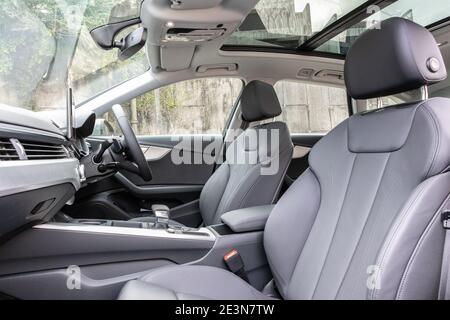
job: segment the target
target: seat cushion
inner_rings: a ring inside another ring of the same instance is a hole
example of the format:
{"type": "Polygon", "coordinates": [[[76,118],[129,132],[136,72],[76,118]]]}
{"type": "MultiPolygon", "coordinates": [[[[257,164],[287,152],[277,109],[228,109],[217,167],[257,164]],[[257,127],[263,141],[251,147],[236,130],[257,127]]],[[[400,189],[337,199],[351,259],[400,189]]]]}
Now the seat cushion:
{"type": "Polygon", "coordinates": [[[181,300],[206,299],[229,300],[237,299],[242,300],[257,300],[274,299],[261,293],[239,277],[228,271],[219,268],[204,266],[176,266],[164,267],[156,269],[136,280],[128,282],[120,292],[118,299],[123,300],[181,300]]]}

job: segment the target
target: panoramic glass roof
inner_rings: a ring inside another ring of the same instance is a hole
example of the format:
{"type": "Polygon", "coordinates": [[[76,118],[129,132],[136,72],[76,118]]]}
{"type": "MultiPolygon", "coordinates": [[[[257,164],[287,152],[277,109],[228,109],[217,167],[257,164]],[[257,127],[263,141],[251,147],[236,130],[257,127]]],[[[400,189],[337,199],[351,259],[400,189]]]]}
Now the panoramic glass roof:
{"type": "Polygon", "coordinates": [[[372,27],[379,21],[393,17],[404,17],[422,25],[427,26],[445,18],[450,15],[450,0],[433,0],[431,6],[429,1],[419,0],[393,0],[379,1],[377,6],[370,6],[375,1],[357,0],[261,0],[239,27],[226,42],[225,46],[235,46],[260,47],[321,52],[345,55],[352,42],[364,31],[372,27]]]}
{"type": "Polygon", "coordinates": [[[341,54],[346,54],[352,42],[363,32],[369,28],[374,26],[378,21],[382,21],[392,17],[402,17],[408,19],[424,26],[428,26],[449,16],[450,10],[450,0],[433,0],[433,5],[430,5],[430,1],[420,0],[399,0],[381,10],[360,22],[347,29],[317,48],[316,51],[327,52],[341,54]]]}
{"type": "Polygon", "coordinates": [[[366,2],[366,0],[261,0],[240,26],[227,41],[226,44],[239,45],[262,46],[283,47],[292,49],[296,48],[313,35],[321,31],[328,25],[334,22],[359,6],[366,2]]]}

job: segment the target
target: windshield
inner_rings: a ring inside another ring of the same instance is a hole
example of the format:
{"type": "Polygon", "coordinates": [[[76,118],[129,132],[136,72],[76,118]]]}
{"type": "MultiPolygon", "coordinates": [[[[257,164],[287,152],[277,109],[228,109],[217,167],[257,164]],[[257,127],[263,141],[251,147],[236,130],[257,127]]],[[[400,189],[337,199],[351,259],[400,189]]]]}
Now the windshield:
{"type": "Polygon", "coordinates": [[[36,111],[64,109],[67,84],[68,80],[73,89],[75,104],[78,104],[122,82],[145,72],[149,67],[144,49],[130,59],[119,62],[117,50],[104,51],[97,46],[90,35],[90,30],[103,24],[139,17],[141,0],[13,0],[0,2],[0,104],[30,109],[36,111]]]}

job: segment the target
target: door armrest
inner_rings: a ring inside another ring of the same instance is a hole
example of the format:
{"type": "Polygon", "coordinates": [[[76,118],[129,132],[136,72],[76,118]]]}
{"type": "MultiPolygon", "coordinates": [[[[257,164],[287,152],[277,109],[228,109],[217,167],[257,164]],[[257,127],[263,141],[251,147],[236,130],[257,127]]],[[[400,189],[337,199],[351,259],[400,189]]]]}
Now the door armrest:
{"type": "Polygon", "coordinates": [[[264,230],[267,220],[275,205],[267,205],[261,206],[251,207],[235,210],[223,214],[221,218],[224,224],[225,224],[233,231],[237,233],[247,232],[258,231],[264,230]]]}

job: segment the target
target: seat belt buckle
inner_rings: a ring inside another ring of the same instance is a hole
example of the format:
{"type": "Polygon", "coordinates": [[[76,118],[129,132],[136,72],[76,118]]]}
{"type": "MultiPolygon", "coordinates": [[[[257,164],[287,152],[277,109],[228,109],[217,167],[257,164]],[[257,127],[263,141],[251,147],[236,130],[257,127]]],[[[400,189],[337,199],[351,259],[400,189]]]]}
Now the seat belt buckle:
{"type": "Polygon", "coordinates": [[[450,210],[444,210],[441,215],[441,219],[444,229],[450,229],[450,210]]]}
{"type": "Polygon", "coordinates": [[[230,271],[240,277],[244,280],[248,282],[248,278],[246,273],[245,270],[245,266],[241,256],[240,256],[239,252],[235,249],[231,250],[231,251],[224,255],[224,261],[230,271]]]}

